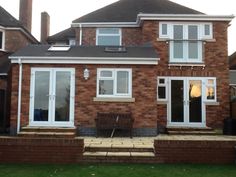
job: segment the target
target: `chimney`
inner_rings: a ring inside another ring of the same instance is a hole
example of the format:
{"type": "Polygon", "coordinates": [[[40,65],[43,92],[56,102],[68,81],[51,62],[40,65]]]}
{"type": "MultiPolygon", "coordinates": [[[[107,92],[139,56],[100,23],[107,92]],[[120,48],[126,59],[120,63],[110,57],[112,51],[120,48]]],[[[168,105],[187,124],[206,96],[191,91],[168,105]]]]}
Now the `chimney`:
{"type": "Polygon", "coordinates": [[[41,15],[41,43],[45,44],[47,43],[47,39],[49,35],[50,31],[50,17],[48,13],[46,12],[42,12],[41,15]]]}
{"type": "Polygon", "coordinates": [[[20,21],[26,29],[30,32],[31,32],[32,22],[32,1],[34,0],[20,0],[19,18],[20,21]]]}

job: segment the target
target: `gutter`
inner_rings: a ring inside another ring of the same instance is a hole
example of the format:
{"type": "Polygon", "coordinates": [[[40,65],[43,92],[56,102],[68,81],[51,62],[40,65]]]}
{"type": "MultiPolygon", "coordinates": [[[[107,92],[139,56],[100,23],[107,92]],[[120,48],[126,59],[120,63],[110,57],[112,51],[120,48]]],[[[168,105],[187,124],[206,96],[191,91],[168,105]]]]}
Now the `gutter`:
{"type": "Polygon", "coordinates": [[[18,91],[18,103],[17,118],[17,134],[19,134],[20,130],[20,124],[21,108],[21,102],[22,86],[22,63],[20,58],[18,58],[19,70],[19,76],[18,91]]]}

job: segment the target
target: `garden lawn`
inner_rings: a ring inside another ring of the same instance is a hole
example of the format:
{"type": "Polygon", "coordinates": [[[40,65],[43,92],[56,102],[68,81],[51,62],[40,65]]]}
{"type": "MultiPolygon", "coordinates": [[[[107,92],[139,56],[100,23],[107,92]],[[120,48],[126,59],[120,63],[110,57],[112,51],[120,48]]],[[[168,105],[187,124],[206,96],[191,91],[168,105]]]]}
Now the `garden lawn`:
{"type": "Polygon", "coordinates": [[[99,164],[83,165],[78,164],[70,165],[24,165],[0,164],[0,177],[236,177],[236,165],[210,165],[176,164],[120,164],[98,165],[99,164]]]}

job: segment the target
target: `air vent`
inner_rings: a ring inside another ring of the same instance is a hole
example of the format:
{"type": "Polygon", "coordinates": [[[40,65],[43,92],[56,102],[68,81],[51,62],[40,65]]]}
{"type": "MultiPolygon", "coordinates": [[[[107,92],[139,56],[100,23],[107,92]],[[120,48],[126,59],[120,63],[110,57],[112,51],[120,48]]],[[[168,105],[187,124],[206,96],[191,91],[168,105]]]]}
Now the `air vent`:
{"type": "Polygon", "coordinates": [[[105,52],[119,53],[127,52],[126,48],[122,46],[111,46],[109,47],[105,47],[105,52]]]}
{"type": "Polygon", "coordinates": [[[60,45],[56,46],[52,46],[47,50],[50,51],[69,51],[70,47],[71,46],[65,45],[60,45]]]}

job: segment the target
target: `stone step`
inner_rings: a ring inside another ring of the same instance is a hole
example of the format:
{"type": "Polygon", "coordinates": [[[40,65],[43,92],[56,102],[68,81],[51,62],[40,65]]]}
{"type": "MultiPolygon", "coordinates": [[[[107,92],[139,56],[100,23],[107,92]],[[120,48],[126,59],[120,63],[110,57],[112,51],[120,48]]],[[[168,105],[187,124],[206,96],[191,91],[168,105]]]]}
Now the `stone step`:
{"type": "Polygon", "coordinates": [[[91,147],[85,146],[85,151],[92,152],[153,152],[154,150],[154,148],[152,147],[141,148],[135,147],[91,147]]]}
{"type": "Polygon", "coordinates": [[[59,133],[64,132],[71,132],[76,133],[76,128],[74,127],[44,127],[36,126],[38,127],[25,126],[27,127],[22,127],[21,130],[23,132],[61,132],[59,133]]]}
{"type": "Polygon", "coordinates": [[[98,152],[100,151],[96,152],[89,152],[85,151],[83,154],[84,157],[88,156],[89,157],[155,157],[155,156],[154,152],[98,152]]]}
{"type": "Polygon", "coordinates": [[[19,131],[18,136],[23,137],[39,137],[43,138],[41,137],[46,138],[73,138],[77,135],[73,132],[20,132],[19,131]]]}
{"type": "Polygon", "coordinates": [[[209,127],[203,127],[205,128],[199,127],[173,127],[169,126],[168,128],[167,126],[167,131],[213,131],[213,129],[209,127]]]}
{"type": "Polygon", "coordinates": [[[179,131],[175,130],[177,131],[172,130],[168,130],[168,134],[171,135],[216,135],[216,132],[214,131],[189,131],[177,130],[179,131]]]}

